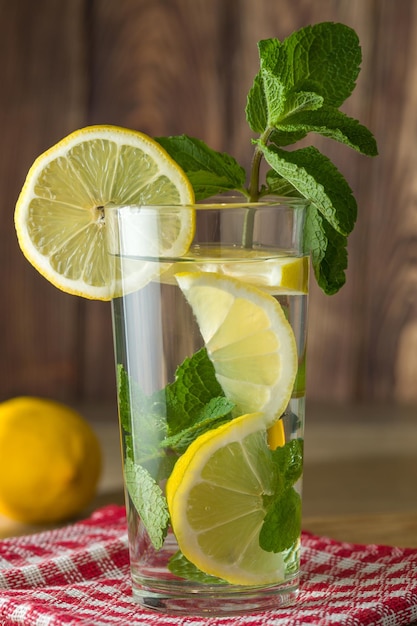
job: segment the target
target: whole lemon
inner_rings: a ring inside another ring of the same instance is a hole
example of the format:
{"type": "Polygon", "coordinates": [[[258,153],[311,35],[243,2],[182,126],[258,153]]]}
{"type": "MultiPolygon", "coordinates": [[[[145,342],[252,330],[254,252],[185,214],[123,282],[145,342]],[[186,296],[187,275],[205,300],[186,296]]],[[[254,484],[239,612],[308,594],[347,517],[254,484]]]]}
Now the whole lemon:
{"type": "Polygon", "coordinates": [[[14,519],[27,523],[45,523],[61,521],[72,517],[81,511],[94,497],[101,470],[101,454],[100,445],[94,432],[87,422],[73,409],[52,400],[33,397],[18,397],[0,403],[0,513],[14,519]]]}

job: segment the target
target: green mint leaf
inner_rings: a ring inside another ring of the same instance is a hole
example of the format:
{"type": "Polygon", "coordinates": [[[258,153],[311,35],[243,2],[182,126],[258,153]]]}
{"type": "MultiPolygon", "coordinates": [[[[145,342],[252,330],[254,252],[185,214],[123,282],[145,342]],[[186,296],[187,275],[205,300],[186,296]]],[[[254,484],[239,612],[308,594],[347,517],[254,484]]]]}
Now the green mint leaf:
{"type": "Polygon", "coordinates": [[[314,205],[310,205],[306,218],[304,230],[304,245],[305,249],[310,251],[313,269],[318,284],[327,295],[334,295],[345,284],[345,271],[347,268],[347,237],[335,231],[314,205]]]}
{"type": "Polygon", "coordinates": [[[338,233],[345,235],[350,233],[355,223],[357,212],[357,206],[351,190],[343,176],[327,157],[322,154],[313,146],[292,151],[285,151],[274,146],[268,147],[261,142],[257,141],[259,147],[269,165],[281,176],[290,182],[302,195],[313,203],[338,233]]]}
{"type": "MultiPolygon", "coordinates": [[[[314,132],[342,143],[360,152],[369,156],[373,156],[377,155],[377,149],[376,142],[371,132],[364,126],[354,119],[349,117],[340,111],[332,107],[324,106],[317,110],[303,111],[292,114],[279,123],[279,131],[292,134],[314,132]]],[[[279,132],[271,138],[271,141],[279,142],[279,132]]]]}
{"type": "Polygon", "coordinates": [[[168,565],[168,569],[176,576],[192,581],[205,584],[225,584],[224,580],[214,576],[205,573],[199,569],[192,563],[179,551],[170,558],[168,565]]]}
{"type": "Polygon", "coordinates": [[[168,426],[168,436],[174,435],[187,428],[194,425],[205,406],[213,398],[224,396],[224,392],[216,379],[214,367],[208,356],[206,348],[202,348],[191,357],[186,359],[178,368],[176,372],[175,381],[167,386],[165,390],[168,426]]]}
{"type": "MultiPolygon", "coordinates": [[[[265,63],[262,63],[262,52],[261,54],[261,70],[255,78],[247,99],[246,112],[247,120],[252,130],[261,134],[267,129],[277,126],[282,118],[294,113],[306,110],[315,110],[323,105],[323,97],[313,92],[288,92],[283,77],[265,69],[265,63]]],[[[276,40],[262,41],[260,45],[269,43],[273,45],[275,51],[276,40]]]]}
{"type": "Polygon", "coordinates": [[[259,540],[261,548],[267,551],[278,552],[289,549],[298,540],[301,529],[301,499],[298,492],[292,487],[301,476],[303,469],[303,440],[294,439],[270,452],[273,476],[276,487],[273,495],[264,495],[264,505],[267,511],[260,533],[259,540]]]}
{"type": "MultiPolygon", "coordinates": [[[[160,418],[164,415],[164,404],[158,396],[148,396],[144,394],[137,382],[130,378],[123,365],[117,364],[117,381],[120,421],[123,429],[127,434],[132,432],[132,424],[136,424],[136,428],[145,421],[149,423],[154,430],[156,424],[151,422],[156,416],[160,418]]],[[[158,431],[162,434],[164,430],[160,419],[158,419],[158,431]]]]}
{"type": "Polygon", "coordinates": [[[259,72],[256,76],[247,98],[246,111],[246,118],[251,129],[255,132],[261,134],[264,132],[268,125],[267,107],[265,91],[264,90],[262,75],[259,72]]]}
{"type": "Polygon", "coordinates": [[[284,115],[285,107],[285,86],[280,79],[269,73],[261,71],[262,81],[267,112],[266,121],[267,121],[265,129],[272,128],[276,126],[276,125],[284,115]]]}
{"type": "Polygon", "coordinates": [[[167,533],[169,518],[167,503],[161,489],[148,472],[144,468],[127,458],[125,463],[124,470],[126,486],[130,497],[147,531],[153,545],[157,550],[161,548],[167,533]]]}
{"type": "Polygon", "coordinates": [[[156,396],[146,396],[136,382],[130,378],[123,366],[119,364],[117,368],[117,379],[120,421],[122,428],[122,436],[125,442],[126,454],[131,456],[136,462],[143,463],[147,460],[161,458],[161,453],[159,449],[159,442],[166,436],[165,413],[165,405],[160,403],[156,396]],[[140,432],[140,437],[132,437],[134,431],[140,432]]]}
{"type": "Polygon", "coordinates": [[[282,44],[282,50],[274,65],[271,56],[271,47],[268,48],[268,68],[278,76],[285,77],[286,87],[295,91],[311,91],[323,97],[326,104],[338,108],[351,94],[356,84],[362,59],[361,49],[358,37],[353,29],[343,24],[337,23],[323,22],[303,28],[291,34],[282,44]]]}
{"type": "Polygon", "coordinates": [[[123,366],[119,363],[117,371],[118,397],[122,439],[125,457],[138,464],[142,464],[155,479],[160,479],[169,475],[173,462],[160,448],[160,442],[166,435],[165,408],[165,402],[161,402],[157,394],[149,397],[144,394],[136,381],[129,377],[123,366]]]}
{"type": "Polygon", "coordinates": [[[291,71],[287,56],[287,53],[283,44],[279,39],[275,38],[271,38],[258,41],[258,48],[261,72],[266,72],[280,78],[283,84],[291,86],[291,71]]]}
{"type": "Polygon", "coordinates": [[[301,497],[291,486],[282,493],[270,504],[262,526],[259,537],[260,547],[269,552],[281,552],[291,548],[298,539],[301,531],[301,497]]]}
{"type": "Polygon", "coordinates": [[[246,193],[244,188],[246,180],[245,170],[239,165],[235,159],[227,154],[218,152],[211,149],[201,140],[184,135],[179,136],[155,138],[159,143],[186,173],[194,190],[196,200],[204,199],[219,193],[235,190],[246,193]]]}
{"type": "Polygon", "coordinates": [[[190,427],[186,428],[175,434],[166,438],[161,442],[161,446],[169,448],[181,455],[193,441],[198,437],[209,430],[216,428],[231,419],[231,412],[235,405],[224,397],[217,397],[211,399],[194,417],[195,421],[190,427]]]}
{"type": "Polygon", "coordinates": [[[287,115],[303,110],[315,110],[326,104],[338,108],[353,91],[360,68],[361,58],[361,50],[358,38],[354,30],[342,24],[332,23],[320,23],[296,31],[281,43],[277,38],[259,41],[260,70],[249,93],[246,111],[247,120],[252,130],[261,134],[268,128],[273,128],[287,115]]]}
{"type": "Polygon", "coordinates": [[[129,383],[127,374],[122,365],[118,363],[116,370],[117,390],[118,394],[119,412],[121,426],[126,433],[131,433],[130,412],[130,404],[129,383]]]}
{"type": "Polygon", "coordinates": [[[301,477],[303,469],[303,440],[297,439],[289,440],[286,445],[277,447],[272,453],[273,462],[275,467],[275,472],[278,476],[285,489],[291,486],[301,477]]]}
{"type": "Polygon", "coordinates": [[[268,128],[273,127],[275,121],[279,120],[283,114],[285,105],[286,89],[285,76],[279,71],[274,71],[277,62],[282,52],[282,43],[277,39],[262,40],[258,44],[260,59],[260,71],[256,76],[248,95],[246,110],[246,118],[252,130],[262,135],[268,128]]]}

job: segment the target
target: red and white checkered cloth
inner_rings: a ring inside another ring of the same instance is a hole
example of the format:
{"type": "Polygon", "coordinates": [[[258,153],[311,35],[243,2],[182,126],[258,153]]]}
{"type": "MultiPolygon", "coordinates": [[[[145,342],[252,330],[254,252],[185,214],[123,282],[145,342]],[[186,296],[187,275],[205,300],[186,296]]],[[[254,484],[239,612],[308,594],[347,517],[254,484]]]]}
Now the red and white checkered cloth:
{"type": "Polygon", "coordinates": [[[321,626],[339,625],[354,626],[406,626],[417,620],[417,550],[368,545],[364,546],[338,542],[304,533],[302,539],[302,573],[299,600],[294,607],[238,617],[201,618],[197,617],[173,617],[144,611],[132,601],[128,557],[125,511],[123,507],[109,506],[97,511],[88,519],[60,529],[23,537],[7,539],[0,542],[0,626],[100,626],[116,624],[122,626],[301,626],[305,624],[321,626]]]}

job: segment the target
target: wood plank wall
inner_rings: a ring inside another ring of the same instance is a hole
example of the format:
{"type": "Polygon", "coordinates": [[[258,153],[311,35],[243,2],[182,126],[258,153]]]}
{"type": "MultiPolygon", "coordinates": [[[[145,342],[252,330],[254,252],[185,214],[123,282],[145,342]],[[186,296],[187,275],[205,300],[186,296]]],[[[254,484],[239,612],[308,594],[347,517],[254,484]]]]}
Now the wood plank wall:
{"type": "Polygon", "coordinates": [[[417,403],[417,0],[199,0],[36,0],[0,0],[0,279],[2,298],[0,310],[0,401],[17,394],[45,395],[72,402],[114,400],[115,391],[109,304],[85,301],[60,292],[39,276],[23,258],[17,246],[13,224],[14,203],[33,158],[74,129],[92,123],[111,123],[139,129],[152,135],[185,133],[203,138],[215,149],[230,151],[246,166],[251,154],[250,137],[243,114],[246,95],[257,69],[257,40],[268,37],[283,38],[302,25],[328,20],[344,22],[356,29],[362,42],[364,61],[357,89],[344,108],[371,128],[378,139],[380,156],[372,160],[320,139],[315,144],[333,158],[348,179],[359,202],[359,220],[349,243],[348,283],[338,295],[326,298],[312,283],[310,306],[308,392],[311,401],[344,403],[369,401],[417,403]]]}

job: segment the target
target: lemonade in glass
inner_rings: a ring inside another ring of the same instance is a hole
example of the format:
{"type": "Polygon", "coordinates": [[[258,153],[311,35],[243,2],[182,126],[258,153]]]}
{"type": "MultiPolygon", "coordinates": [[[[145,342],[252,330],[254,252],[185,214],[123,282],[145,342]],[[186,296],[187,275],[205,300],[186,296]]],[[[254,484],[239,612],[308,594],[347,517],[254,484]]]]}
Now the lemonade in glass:
{"type": "Polygon", "coordinates": [[[132,577],[135,598],[148,608],[186,614],[196,610],[203,613],[241,612],[287,604],[295,599],[298,585],[301,521],[301,486],[304,418],[308,259],[303,250],[303,230],[307,201],[274,198],[253,204],[235,197],[182,207],[128,206],[107,209],[106,215],[115,276],[126,277],[126,291],[112,301],[120,419],[128,513],[132,577]],[[163,228],[160,223],[188,213],[193,239],[182,257],[161,253],[163,228]],[[251,243],[241,240],[251,220],[251,243]],[[132,289],[131,274],[143,283],[132,289]]]}

